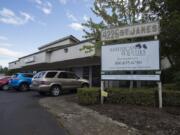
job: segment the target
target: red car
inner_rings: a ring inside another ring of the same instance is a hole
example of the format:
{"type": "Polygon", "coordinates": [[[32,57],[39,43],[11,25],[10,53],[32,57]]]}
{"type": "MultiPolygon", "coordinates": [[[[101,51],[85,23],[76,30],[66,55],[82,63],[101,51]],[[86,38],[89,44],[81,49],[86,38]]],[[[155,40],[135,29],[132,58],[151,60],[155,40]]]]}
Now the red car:
{"type": "Polygon", "coordinates": [[[8,84],[11,77],[9,76],[3,76],[5,77],[1,77],[0,80],[0,90],[8,90],[9,87],[8,84]]]}

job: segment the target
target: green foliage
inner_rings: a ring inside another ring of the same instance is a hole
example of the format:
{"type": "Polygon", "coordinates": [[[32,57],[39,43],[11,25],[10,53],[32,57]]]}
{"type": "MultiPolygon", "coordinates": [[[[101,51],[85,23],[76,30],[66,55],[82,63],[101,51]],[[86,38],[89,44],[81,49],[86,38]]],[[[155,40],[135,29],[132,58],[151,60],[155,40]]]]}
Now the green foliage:
{"type": "Polygon", "coordinates": [[[87,105],[96,104],[100,102],[100,89],[98,88],[80,88],[79,90],[78,88],[77,96],[78,94],[79,103],[83,105],[87,105]]]}
{"type": "Polygon", "coordinates": [[[164,84],[163,86],[163,90],[170,91],[176,91],[180,90],[180,89],[178,89],[175,83],[171,83],[167,84],[164,84]]]}
{"type": "Polygon", "coordinates": [[[180,106],[180,91],[163,91],[162,95],[163,97],[163,105],[166,106],[180,106]]]}
{"type": "MultiPolygon", "coordinates": [[[[130,90],[130,89],[115,88],[111,88],[107,90],[108,94],[108,97],[105,98],[105,103],[120,104],[126,104],[142,106],[158,106],[158,92],[156,88],[139,88],[130,90]]],[[[91,105],[100,103],[100,88],[79,88],[77,96],[78,94],[79,103],[83,105],[91,105]]],[[[163,89],[162,95],[163,97],[163,106],[180,106],[180,91],[175,90],[175,89],[171,90],[163,89]]]]}
{"type": "Polygon", "coordinates": [[[1,69],[0,68],[0,73],[3,74],[7,74],[8,73],[8,69],[9,68],[5,67],[1,69]]]}
{"type": "Polygon", "coordinates": [[[151,6],[152,7],[150,7],[154,14],[160,20],[161,28],[161,32],[159,37],[161,42],[161,54],[163,57],[167,57],[171,64],[174,68],[179,69],[180,65],[180,43],[180,37],[178,36],[180,32],[180,9],[179,4],[180,6],[180,1],[178,0],[153,0],[151,6]]]}
{"type": "MultiPolygon", "coordinates": [[[[96,47],[101,48],[99,47],[103,44],[102,43],[100,39],[100,34],[101,30],[108,27],[112,27],[128,25],[139,23],[149,22],[154,21],[160,21],[161,28],[161,32],[159,37],[161,42],[161,54],[162,58],[167,57],[170,62],[172,66],[176,68],[177,71],[180,67],[180,31],[180,1],[178,0],[116,0],[118,1],[112,0],[95,0],[93,7],[91,9],[94,14],[101,19],[100,20],[99,22],[95,22],[91,19],[82,25],[85,26],[84,33],[85,31],[85,36],[83,37],[90,39],[95,39],[96,43],[96,47]]],[[[133,40],[136,41],[137,39],[133,40]]],[[[118,42],[122,42],[122,39],[121,41],[118,42]]]]}
{"type": "MultiPolygon", "coordinates": [[[[124,1],[124,0],[113,1],[95,0],[94,3],[93,7],[91,9],[93,13],[101,19],[101,21],[99,22],[95,22],[90,18],[87,22],[82,24],[85,28],[83,31],[85,32],[85,36],[83,37],[90,39],[94,39],[96,42],[96,47],[100,48],[101,44],[102,46],[101,37],[101,30],[108,27],[112,27],[129,25],[138,23],[152,21],[154,17],[153,16],[149,16],[150,11],[147,7],[149,3],[149,1],[133,0],[128,0],[124,1]]],[[[120,43],[122,41],[121,39],[120,43]]]]}
{"type": "Polygon", "coordinates": [[[175,75],[175,83],[178,90],[180,90],[180,72],[177,72],[175,75]]]}
{"type": "Polygon", "coordinates": [[[93,45],[85,45],[87,46],[82,46],[84,47],[80,48],[80,51],[84,51],[85,53],[89,53],[93,51],[95,49],[93,45]]]}
{"type": "Polygon", "coordinates": [[[109,95],[107,99],[107,103],[125,104],[137,105],[148,106],[155,106],[155,90],[151,89],[131,89],[133,90],[127,89],[111,89],[109,90],[108,91],[108,95],[109,95]]]}
{"type": "Polygon", "coordinates": [[[174,76],[176,72],[177,71],[173,68],[167,68],[169,69],[162,70],[161,79],[164,85],[165,84],[170,83],[174,83],[174,76]]]}

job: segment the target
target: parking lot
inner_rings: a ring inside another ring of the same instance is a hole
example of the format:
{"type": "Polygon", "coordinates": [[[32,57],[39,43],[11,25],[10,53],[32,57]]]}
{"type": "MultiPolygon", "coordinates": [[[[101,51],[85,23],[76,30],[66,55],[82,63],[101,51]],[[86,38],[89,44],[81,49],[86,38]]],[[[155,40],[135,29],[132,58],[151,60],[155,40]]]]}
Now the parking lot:
{"type": "Polygon", "coordinates": [[[10,90],[6,91],[0,91],[0,134],[3,135],[13,135],[11,134],[20,135],[67,135],[67,133],[65,129],[61,126],[61,124],[56,121],[55,117],[54,117],[38,104],[38,100],[44,97],[38,96],[40,95],[36,92],[32,91],[24,92],[20,92],[13,90],[10,90]]]}

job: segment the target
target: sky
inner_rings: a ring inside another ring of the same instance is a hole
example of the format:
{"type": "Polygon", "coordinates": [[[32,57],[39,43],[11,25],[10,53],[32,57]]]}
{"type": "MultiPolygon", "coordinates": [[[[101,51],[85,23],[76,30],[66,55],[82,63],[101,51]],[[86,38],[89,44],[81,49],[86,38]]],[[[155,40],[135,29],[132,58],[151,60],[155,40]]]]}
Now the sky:
{"type": "Polygon", "coordinates": [[[0,0],[0,63],[3,67],[8,66],[9,62],[16,60],[20,57],[27,55],[31,53],[36,52],[38,47],[68,35],[73,35],[81,40],[82,40],[82,35],[84,35],[83,30],[82,32],[83,26],[80,24],[87,21],[90,17],[94,20],[99,19],[92,13],[91,8],[94,0],[0,0]]]}

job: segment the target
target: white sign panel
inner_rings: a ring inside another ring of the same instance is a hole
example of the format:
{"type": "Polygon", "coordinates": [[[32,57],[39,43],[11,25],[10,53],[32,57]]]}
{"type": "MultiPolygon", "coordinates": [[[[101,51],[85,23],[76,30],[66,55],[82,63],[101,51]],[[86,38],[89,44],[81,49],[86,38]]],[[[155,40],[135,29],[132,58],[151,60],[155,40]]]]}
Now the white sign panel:
{"type": "Polygon", "coordinates": [[[102,80],[137,80],[142,81],[140,80],[153,81],[160,81],[160,75],[101,75],[102,80]]]}
{"type": "Polygon", "coordinates": [[[137,70],[158,70],[160,69],[159,50],[159,41],[149,41],[147,42],[142,42],[132,43],[122,44],[112,45],[102,46],[102,71],[113,71],[117,70],[118,71],[137,70]]]}
{"type": "Polygon", "coordinates": [[[160,29],[159,22],[151,22],[153,23],[141,24],[133,25],[129,26],[114,28],[105,29],[101,31],[101,40],[104,41],[115,40],[127,38],[143,37],[147,36],[158,35],[160,31],[160,29]]]}

